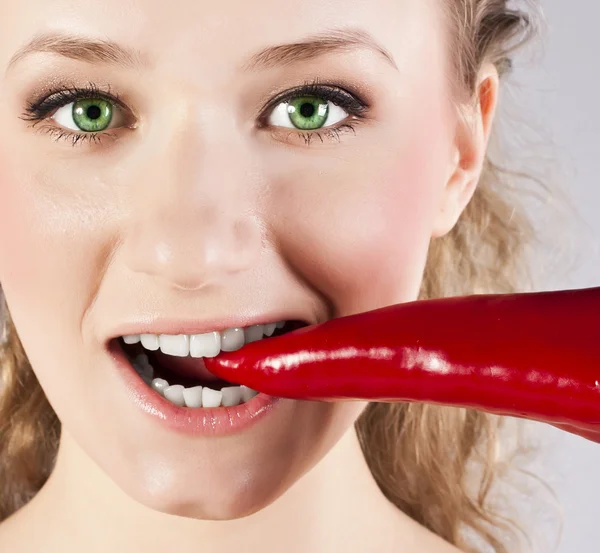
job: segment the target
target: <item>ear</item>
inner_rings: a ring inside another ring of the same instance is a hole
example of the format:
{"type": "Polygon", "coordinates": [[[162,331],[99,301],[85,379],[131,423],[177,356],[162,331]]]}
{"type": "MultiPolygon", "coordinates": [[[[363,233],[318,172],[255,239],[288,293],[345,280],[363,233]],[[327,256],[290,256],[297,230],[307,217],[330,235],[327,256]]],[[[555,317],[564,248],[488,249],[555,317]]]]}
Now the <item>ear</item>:
{"type": "Polygon", "coordinates": [[[496,68],[492,63],[484,65],[479,74],[477,92],[473,103],[463,108],[457,122],[456,137],[449,169],[450,176],[441,195],[439,209],[434,220],[434,225],[432,233],[432,238],[444,236],[453,228],[464,209],[472,198],[481,175],[497,104],[499,88],[499,76],[496,68]]]}

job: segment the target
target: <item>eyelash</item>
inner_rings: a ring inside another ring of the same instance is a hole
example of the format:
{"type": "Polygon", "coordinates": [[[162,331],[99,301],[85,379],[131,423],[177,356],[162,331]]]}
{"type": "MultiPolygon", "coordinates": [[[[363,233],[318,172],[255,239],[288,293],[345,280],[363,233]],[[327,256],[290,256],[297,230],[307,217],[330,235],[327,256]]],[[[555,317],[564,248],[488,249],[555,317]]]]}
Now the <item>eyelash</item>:
{"type": "MultiPolygon", "coordinates": [[[[33,122],[32,128],[46,120],[52,112],[69,104],[82,99],[95,98],[106,100],[115,104],[121,108],[127,110],[119,95],[111,92],[110,85],[106,91],[101,90],[95,83],[91,83],[82,87],[69,87],[54,91],[40,99],[29,101],[25,109],[25,113],[21,118],[26,121],[33,122]]],[[[48,125],[39,129],[53,136],[57,142],[61,140],[70,140],[73,146],[86,142],[99,144],[104,136],[115,137],[109,131],[95,132],[83,132],[79,133],[59,127],[48,125]]]]}
{"type": "MultiPolygon", "coordinates": [[[[301,96],[313,96],[334,104],[347,111],[350,116],[339,124],[310,131],[287,130],[288,137],[295,135],[303,139],[308,146],[317,137],[323,144],[326,139],[341,140],[341,134],[348,132],[356,133],[354,126],[364,118],[369,106],[354,94],[337,85],[323,84],[318,81],[314,81],[284,92],[273,99],[262,109],[258,121],[258,128],[268,128],[267,120],[272,110],[278,105],[301,96]]],[[[129,111],[118,95],[112,93],[109,86],[105,92],[92,82],[83,87],[70,87],[55,91],[41,98],[28,102],[22,120],[33,122],[32,128],[46,120],[52,112],[78,100],[93,98],[103,99],[115,104],[124,110],[129,111]]],[[[56,126],[48,125],[39,129],[55,137],[56,141],[70,140],[73,146],[86,142],[99,144],[105,136],[116,137],[108,131],[94,132],[76,132],[56,126]]],[[[278,127],[278,133],[285,130],[278,127]]]]}
{"type": "MultiPolygon", "coordinates": [[[[306,145],[310,145],[315,138],[319,139],[321,143],[325,143],[325,138],[340,141],[342,133],[351,132],[355,134],[356,124],[365,119],[369,106],[356,95],[337,85],[321,83],[316,80],[289,90],[277,96],[264,107],[259,118],[259,128],[267,128],[266,121],[271,111],[278,105],[298,97],[307,96],[317,97],[340,107],[348,113],[350,117],[338,124],[310,131],[292,130],[287,130],[287,136],[295,135],[304,139],[306,145]]],[[[284,132],[282,128],[276,132],[284,132]]]]}

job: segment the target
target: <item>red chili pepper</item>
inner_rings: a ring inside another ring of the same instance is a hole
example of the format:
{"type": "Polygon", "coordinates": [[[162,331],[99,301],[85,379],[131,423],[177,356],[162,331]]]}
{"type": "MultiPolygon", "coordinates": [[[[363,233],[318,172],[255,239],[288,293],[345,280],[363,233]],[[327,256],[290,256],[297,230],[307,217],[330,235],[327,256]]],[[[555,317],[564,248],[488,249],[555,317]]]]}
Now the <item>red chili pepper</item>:
{"type": "Polygon", "coordinates": [[[208,369],[222,378],[244,384],[259,391],[280,397],[313,400],[415,401],[473,408],[495,413],[544,421],[600,443],[600,288],[524,294],[470,296],[412,302],[339,318],[273,338],[252,343],[237,351],[205,360],[208,369]]]}

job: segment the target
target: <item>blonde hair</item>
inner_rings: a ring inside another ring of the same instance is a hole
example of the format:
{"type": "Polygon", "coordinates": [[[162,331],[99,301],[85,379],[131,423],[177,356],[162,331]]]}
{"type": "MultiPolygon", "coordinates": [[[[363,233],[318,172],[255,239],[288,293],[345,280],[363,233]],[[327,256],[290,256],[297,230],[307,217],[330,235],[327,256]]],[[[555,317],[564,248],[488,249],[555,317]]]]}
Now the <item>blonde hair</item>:
{"type": "MultiPolygon", "coordinates": [[[[506,533],[512,529],[509,521],[490,507],[487,500],[494,483],[501,475],[495,452],[503,419],[479,412],[420,404],[370,404],[355,426],[369,466],[383,493],[401,510],[449,542],[467,551],[477,551],[468,541],[466,530],[474,532],[497,553],[507,553],[506,533]],[[474,494],[467,481],[471,461],[478,461],[482,468],[474,494]]],[[[421,298],[427,298],[483,292],[514,292],[525,277],[524,253],[526,244],[533,236],[533,229],[513,198],[510,172],[502,170],[488,158],[476,192],[454,229],[447,236],[432,241],[421,291],[421,298]]],[[[0,366],[4,384],[0,399],[0,522],[34,497],[52,471],[60,433],[60,424],[37,380],[27,359],[12,320],[7,315],[7,340],[0,352],[0,366]]],[[[509,9],[506,0],[444,0],[452,27],[453,68],[459,90],[474,98],[478,70],[484,62],[494,62],[502,78],[511,67],[509,55],[531,32],[532,20],[525,12],[509,9]]]]}

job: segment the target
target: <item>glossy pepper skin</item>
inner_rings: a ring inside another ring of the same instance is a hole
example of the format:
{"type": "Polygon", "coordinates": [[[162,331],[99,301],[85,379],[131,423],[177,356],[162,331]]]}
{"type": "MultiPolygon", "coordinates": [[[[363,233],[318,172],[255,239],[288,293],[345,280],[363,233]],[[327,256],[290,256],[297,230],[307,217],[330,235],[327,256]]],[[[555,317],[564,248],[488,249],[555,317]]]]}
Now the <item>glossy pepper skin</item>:
{"type": "Polygon", "coordinates": [[[600,288],[589,289],[506,295],[480,295],[412,302],[339,318],[273,338],[252,343],[237,351],[206,360],[207,369],[223,378],[275,396],[311,400],[365,400],[391,402],[414,401],[464,407],[547,422],[600,443],[600,288]]]}

